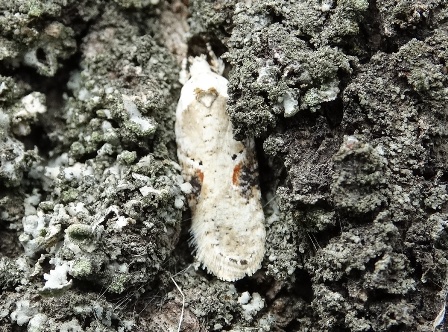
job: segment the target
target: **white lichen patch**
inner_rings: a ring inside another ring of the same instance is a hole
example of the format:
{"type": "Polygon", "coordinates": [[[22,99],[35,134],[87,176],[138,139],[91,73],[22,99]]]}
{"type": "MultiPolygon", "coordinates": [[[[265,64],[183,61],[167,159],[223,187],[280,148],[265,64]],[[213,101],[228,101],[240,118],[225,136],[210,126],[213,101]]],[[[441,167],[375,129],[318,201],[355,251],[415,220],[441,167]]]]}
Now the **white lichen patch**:
{"type": "Polygon", "coordinates": [[[23,233],[19,236],[19,240],[24,247],[25,253],[28,257],[32,257],[41,251],[52,246],[59,241],[58,238],[62,228],[61,223],[66,222],[70,217],[65,208],[60,203],[54,207],[54,214],[50,217],[38,209],[34,214],[27,215],[22,219],[23,229],[23,233]]]}
{"type": "Polygon", "coordinates": [[[49,274],[44,273],[44,278],[46,281],[44,286],[42,290],[45,291],[57,291],[65,289],[71,287],[72,281],[67,279],[67,274],[70,268],[66,262],[59,265],[56,265],[54,269],[49,271],[49,274]]]}
{"type": "Polygon", "coordinates": [[[286,92],[283,96],[283,101],[284,113],[285,117],[291,117],[295,115],[299,110],[298,104],[299,104],[297,100],[292,96],[290,92],[286,92]]]}
{"type": "Polygon", "coordinates": [[[24,111],[30,114],[40,113],[44,113],[48,110],[47,109],[45,105],[45,95],[39,92],[32,92],[21,99],[21,102],[24,108],[24,111]]]}
{"type": "Polygon", "coordinates": [[[16,308],[10,315],[10,317],[12,321],[17,323],[17,325],[22,326],[30,321],[30,320],[37,312],[37,308],[36,308],[31,304],[29,300],[27,300],[23,299],[16,302],[16,308]]]}
{"type": "Polygon", "coordinates": [[[157,127],[153,120],[150,118],[143,116],[138,109],[137,105],[136,105],[131,97],[126,95],[122,95],[123,101],[123,105],[124,109],[128,112],[129,116],[129,120],[137,125],[138,125],[139,129],[146,134],[153,134],[157,127]]]}
{"type": "Polygon", "coordinates": [[[38,313],[31,318],[28,324],[27,329],[30,332],[39,332],[44,330],[43,327],[48,320],[48,318],[45,314],[39,313],[38,313]]]}
{"type": "Polygon", "coordinates": [[[312,108],[316,106],[321,103],[326,102],[332,101],[336,99],[340,91],[338,86],[339,80],[334,80],[326,84],[322,84],[319,88],[312,88],[307,91],[304,95],[302,99],[302,109],[305,104],[310,106],[312,108]]]}
{"type": "Polygon", "coordinates": [[[252,274],[260,268],[265,250],[265,238],[264,215],[260,201],[261,194],[258,185],[258,173],[255,153],[254,140],[237,141],[233,138],[232,125],[226,110],[228,80],[213,72],[203,56],[192,59],[191,77],[185,84],[182,90],[176,113],[176,137],[179,161],[182,167],[182,176],[192,187],[182,186],[185,192],[191,192],[188,197],[192,215],[192,242],[195,247],[197,260],[203,264],[207,270],[214,274],[221,280],[234,281],[252,274]]]}
{"type": "Polygon", "coordinates": [[[47,108],[45,104],[45,95],[39,92],[32,92],[21,99],[20,103],[18,103],[14,109],[12,120],[12,129],[15,134],[19,136],[25,136],[31,133],[31,125],[38,121],[38,117],[37,119],[38,114],[42,114],[46,112],[47,108]]]}
{"type": "Polygon", "coordinates": [[[252,296],[248,292],[244,292],[238,299],[238,301],[241,305],[243,309],[243,315],[246,320],[251,320],[255,314],[256,315],[264,306],[264,301],[260,295],[260,294],[255,292],[252,296]]]}
{"type": "Polygon", "coordinates": [[[160,192],[161,191],[153,188],[154,187],[148,186],[142,186],[144,187],[140,187],[139,190],[142,195],[143,196],[145,197],[151,194],[156,194],[157,196],[160,192]]]}
{"type": "Polygon", "coordinates": [[[120,231],[125,227],[129,225],[129,223],[133,222],[131,218],[128,218],[122,215],[121,215],[119,207],[115,205],[108,207],[106,214],[105,212],[104,216],[99,220],[104,220],[104,221],[109,218],[111,218],[110,222],[111,221],[115,221],[114,222],[111,226],[120,231]]]}
{"type": "Polygon", "coordinates": [[[251,297],[249,292],[247,291],[245,292],[243,292],[239,298],[238,296],[238,303],[242,305],[246,305],[250,301],[251,297]]]}

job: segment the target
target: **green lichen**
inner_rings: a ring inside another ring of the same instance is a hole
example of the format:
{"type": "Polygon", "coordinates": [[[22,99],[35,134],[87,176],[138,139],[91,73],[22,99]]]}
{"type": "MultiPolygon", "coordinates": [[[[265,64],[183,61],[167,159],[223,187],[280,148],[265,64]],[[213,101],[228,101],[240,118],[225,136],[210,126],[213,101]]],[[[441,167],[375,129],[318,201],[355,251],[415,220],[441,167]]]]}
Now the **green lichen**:
{"type": "Polygon", "coordinates": [[[112,279],[109,285],[108,286],[110,290],[110,292],[115,293],[121,293],[127,288],[130,278],[130,276],[126,274],[116,274],[114,275],[113,275],[112,279]]]}
{"type": "Polygon", "coordinates": [[[137,156],[135,151],[124,151],[117,156],[117,160],[118,160],[127,165],[131,165],[136,160],[137,156]]]}
{"type": "Polygon", "coordinates": [[[67,203],[75,201],[79,196],[79,191],[73,188],[67,188],[67,190],[63,191],[61,194],[61,200],[63,203],[67,203]]]}
{"type": "Polygon", "coordinates": [[[91,226],[82,224],[74,224],[76,225],[71,225],[66,229],[66,233],[72,240],[76,242],[86,240],[90,240],[93,236],[93,232],[91,226]]]}
{"type": "Polygon", "coordinates": [[[77,259],[74,261],[70,271],[70,273],[74,278],[81,279],[85,278],[92,275],[94,271],[93,270],[92,264],[90,260],[80,258],[82,259],[77,259]]]}

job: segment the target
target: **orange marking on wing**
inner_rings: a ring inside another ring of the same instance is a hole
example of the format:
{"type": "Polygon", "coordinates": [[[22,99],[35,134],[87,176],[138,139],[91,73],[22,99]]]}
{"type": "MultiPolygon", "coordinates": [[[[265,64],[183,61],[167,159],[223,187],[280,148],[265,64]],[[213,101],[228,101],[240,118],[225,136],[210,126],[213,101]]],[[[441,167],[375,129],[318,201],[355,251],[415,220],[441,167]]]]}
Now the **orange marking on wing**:
{"type": "Polygon", "coordinates": [[[204,175],[202,171],[200,170],[196,170],[196,174],[199,179],[201,183],[203,183],[204,177],[204,175]]]}
{"type": "Polygon", "coordinates": [[[239,180],[242,167],[240,162],[239,164],[236,165],[233,170],[232,181],[235,186],[237,186],[239,184],[239,180]]]}

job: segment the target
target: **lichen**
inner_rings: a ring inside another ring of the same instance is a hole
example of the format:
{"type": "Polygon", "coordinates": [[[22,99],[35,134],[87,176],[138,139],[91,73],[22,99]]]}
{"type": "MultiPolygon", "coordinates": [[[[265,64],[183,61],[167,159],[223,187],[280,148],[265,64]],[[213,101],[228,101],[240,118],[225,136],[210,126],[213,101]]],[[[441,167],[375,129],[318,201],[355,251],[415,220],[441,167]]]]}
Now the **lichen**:
{"type": "Polygon", "coordinates": [[[329,3],[329,8],[316,6],[312,1],[293,3],[282,1],[282,3],[258,3],[251,6],[238,5],[233,16],[234,29],[226,44],[230,51],[225,56],[232,66],[232,70],[229,75],[229,102],[228,111],[235,125],[235,134],[239,137],[250,135],[261,136],[278,123],[281,115],[290,117],[300,111],[318,111],[324,105],[337,99],[341,86],[341,78],[350,74],[357,59],[339,47],[340,40],[359,33],[358,25],[368,7],[366,1],[350,1],[340,2],[336,5],[329,3]]]}
{"type": "Polygon", "coordinates": [[[414,1],[396,0],[212,1],[205,0],[160,2],[147,0],[18,1],[0,0],[0,189],[0,329],[38,331],[176,331],[183,311],[182,330],[287,331],[434,331],[446,302],[448,233],[446,180],[448,157],[446,112],[448,45],[446,30],[447,6],[444,0],[414,1]],[[182,57],[206,52],[206,41],[227,64],[225,74],[231,83],[228,109],[237,138],[255,135],[267,229],[266,254],[260,271],[235,283],[220,282],[195,265],[188,242],[189,213],[185,209],[185,194],[192,189],[182,183],[176,161],[173,118],[180,87],[178,74],[182,57]]]}
{"type": "Polygon", "coordinates": [[[90,18],[98,14],[98,4],[90,0],[83,1],[75,5],[62,0],[44,2],[32,0],[26,1],[11,1],[5,0],[0,2],[0,6],[3,10],[0,16],[0,23],[3,28],[0,34],[0,38],[2,46],[0,50],[0,58],[6,66],[14,68],[22,64],[32,67],[41,75],[48,76],[54,76],[64,61],[74,54],[77,49],[75,37],[81,30],[69,26],[78,19],[85,25],[90,18]],[[61,19],[64,15],[68,20],[61,19]]]}

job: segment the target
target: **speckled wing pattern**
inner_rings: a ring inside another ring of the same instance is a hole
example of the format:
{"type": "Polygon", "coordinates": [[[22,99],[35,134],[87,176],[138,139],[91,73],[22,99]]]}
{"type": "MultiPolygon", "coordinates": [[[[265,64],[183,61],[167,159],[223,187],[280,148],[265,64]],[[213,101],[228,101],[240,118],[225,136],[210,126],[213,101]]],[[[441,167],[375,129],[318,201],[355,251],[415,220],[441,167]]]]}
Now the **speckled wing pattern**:
{"type": "Polygon", "coordinates": [[[265,236],[264,215],[260,200],[261,196],[258,184],[258,170],[253,139],[248,139],[243,142],[233,139],[232,126],[226,110],[227,92],[227,79],[213,72],[204,58],[195,57],[190,70],[192,76],[183,86],[176,113],[176,136],[178,156],[184,180],[192,185],[192,191],[188,198],[192,216],[191,235],[197,258],[207,270],[223,280],[234,281],[242,278],[246,275],[251,275],[260,268],[265,250],[265,236]]]}

